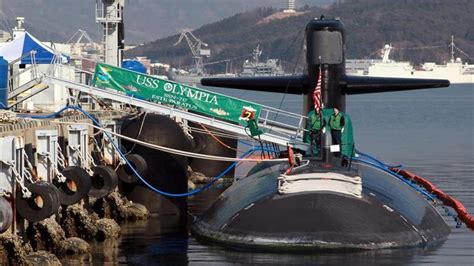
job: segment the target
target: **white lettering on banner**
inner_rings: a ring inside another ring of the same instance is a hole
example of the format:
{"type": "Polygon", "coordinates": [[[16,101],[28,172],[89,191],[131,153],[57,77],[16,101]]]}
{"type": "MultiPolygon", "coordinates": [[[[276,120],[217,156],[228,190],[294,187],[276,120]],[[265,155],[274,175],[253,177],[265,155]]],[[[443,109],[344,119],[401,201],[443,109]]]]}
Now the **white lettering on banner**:
{"type": "Polygon", "coordinates": [[[149,88],[157,89],[159,86],[159,80],[155,79],[140,75],[137,75],[137,81],[136,79],[137,84],[142,85],[149,88]],[[142,79],[140,78],[143,77],[142,79]]]}
{"type": "Polygon", "coordinates": [[[193,88],[183,86],[177,84],[165,83],[164,87],[164,91],[179,95],[184,96],[208,103],[215,103],[213,104],[219,105],[217,100],[217,96],[204,92],[191,89],[193,88]]]}

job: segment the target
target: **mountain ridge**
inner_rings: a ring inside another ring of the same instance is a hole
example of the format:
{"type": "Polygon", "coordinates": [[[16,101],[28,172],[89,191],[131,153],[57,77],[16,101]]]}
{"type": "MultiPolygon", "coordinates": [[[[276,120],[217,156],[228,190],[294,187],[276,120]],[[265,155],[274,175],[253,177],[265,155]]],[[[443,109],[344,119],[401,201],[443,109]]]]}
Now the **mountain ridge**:
{"type": "MultiPolygon", "coordinates": [[[[470,55],[474,55],[474,19],[472,15],[474,12],[471,0],[455,0],[451,1],[433,0],[403,1],[375,0],[347,0],[338,2],[326,8],[313,7],[305,9],[303,14],[262,24],[258,22],[276,13],[279,9],[263,8],[237,14],[194,30],[196,36],[210,45],[212,56],[207,61],[217,61],[249,55],[258,43],[263,50],[263,58],[277,58],[282,60],[288,72],[292,71],[297,60],[300,71],[303,66],[301,54],[303,33],[306,23],[315,17],[324,15],[329,18],[340,17],[347,29],[347,58],[366,58],[372,55],[386,43],[391,43],[395,47],[393,57],[397,60],[407,60],[417,63],[428,61],[444,62],[449,60],[448,46],[451,34],[455,36],[455,44],[470,55]],[[418,49],[427,46],[444,46],[437,49],[418,49]]],[[[126,53],[128,57],[142,55],[158,61],[176,66],[188,66],[192,64],[189,48],[185,44],[175,47],[171,46],[179,39],[177,34],[142,45],[126,53]]],[[[225,65],[213,65],[209,68],[214,72],[223,72],[225,65]]],[[[243,58],[233,62],[234,66],[241,66],[243,58]]]]}
{"type": "MultiPolygon", "coordinates": [[[[153,0],[126,0],[124,14],[126,44],[147,42],[174,34],[184,28],[196,28],[246,10],[251,10],[257,7],[270,7],[283,8],[287,0],[153,0]]],[[[59,42],[67,41],[78,29],[86,30],[93,39],[98,40],[98,27],[95,21],[95,0],[0,0],[0,29],[8,31],[15,25],[11,22],[18,16],[26,17],[26,23],[42,30],[39,37],[44,40],[59,42]]],[[[323,5],[335,0],[297,0],[298,7],[306,4],[317,5],[323,5]]]]}

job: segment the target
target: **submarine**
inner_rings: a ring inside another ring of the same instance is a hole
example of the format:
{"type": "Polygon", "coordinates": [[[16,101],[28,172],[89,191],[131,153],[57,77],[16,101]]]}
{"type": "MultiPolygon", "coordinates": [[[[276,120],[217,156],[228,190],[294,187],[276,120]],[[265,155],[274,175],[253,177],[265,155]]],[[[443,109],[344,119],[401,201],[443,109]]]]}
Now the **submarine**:
{"type": "MultiPolygon", "coordinates": [[[[344,149],[337,153],[332,151],[331,138],[328,131],[324,130],[320,139],[320,152],[316,155],[306,154],[294,165],[284,162],[261,162],[249,171],[247,176],[235,182],[221,194],[209,208],[194,221],[190,232],[200,241],[239,250],[281,252],[302,252],[360,250],[433,246],[442,243],[450,233],[450,229],[425,191],[382,167],[382,163],[373,158],[364,160],[355,157],[353,149],[348,156],[342,156],[344,149]]],[[[311,20],[306,26],[305,37],[307,72],[301,75],[270,77],[220,78],[204,78],[201,85],[305,95],[304,106],[306,113],[312,109],[315,103],[312,96],[317,86],[321,93],[320,102],[326,120],[335,107],[344,112],[347,95],[449,87],[449,80],[365,77],[345,75],[345,58],[346,38],[344,25],[339,18],[329,19],[322,17],[311,20]]]]}

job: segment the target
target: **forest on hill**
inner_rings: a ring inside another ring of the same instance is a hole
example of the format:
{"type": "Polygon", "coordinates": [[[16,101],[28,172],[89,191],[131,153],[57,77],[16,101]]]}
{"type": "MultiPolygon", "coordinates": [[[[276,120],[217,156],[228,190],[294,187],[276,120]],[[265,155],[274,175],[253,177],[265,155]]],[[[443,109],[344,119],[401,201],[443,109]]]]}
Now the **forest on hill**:
{"type": "MultiPolygon", "coordinates": [[[[387,43],[391,43],[395,48],[391,55],[393,59],[419,63],[428,61],[441,63],[450,59],[449,46],[452,34],[456,45],[462,52],[456,50],[456,55],[467,61],[473,61],[474,53],[474,5],[472,0],[419,0],[415,1],[405,0],[344,0],[323,8],[306,6],[300,9],[300,15],[271,20],[267,18],[282,10],[271,8],[261,8],[247,12],[243,12],[217,22],[205,25],[194,31],[195,35],[208,44],[211,51],[211,57],[205,59],[207,63],[216,62],[231,59],[234,70],[238,71],[245,59],[249,59],[253,49],[259,44],[263,51],[262,58],[276,58],[281,60],[287,72],[292,72],[296,66],[300,72],[305,63],[302,58],[304,30],[306,23],[312,19],[323,15],[327,18],[339,17],[346,26],[347,38],[346,58],[377,58],[377,51],[387,43]]],[[[146,56],[155,61],[183,67],[192,65],[192,57],[189,47],[183,42],[177,46],[172,46],[179,39],[179,34],[147,43],[125,53],[127,57],[146,56]]],[[[211,64],[207,66],[211,73],[223,72],[226,64],[211,64]]]]}
{"type": "MultiPolygon", "coordinates": [[[[130,44],[151,41],[176,33],[181,28],[196,28],[232,15],[236,13],[250,10],[260,7],[271,7],[282,8],[287,5],[287,0],[161,0],[126,0],[124,14],[126,43],[130,44]]],[[[99,34],[98,26],[95,20],[95,14],[96,0],[0,0],[0,29],[8,31],[15,26],[15,19],[18,15],[26,18],[26,29],[30,31],[33,27],[35,35],[46,41],[65,42],[79,29],[86,30],[94,40],[98,40],[99,34]]],[[[309,4],[317,6],[325,5],[336,0],[297,0],[297,5],[302,6],[309,4]]]]}

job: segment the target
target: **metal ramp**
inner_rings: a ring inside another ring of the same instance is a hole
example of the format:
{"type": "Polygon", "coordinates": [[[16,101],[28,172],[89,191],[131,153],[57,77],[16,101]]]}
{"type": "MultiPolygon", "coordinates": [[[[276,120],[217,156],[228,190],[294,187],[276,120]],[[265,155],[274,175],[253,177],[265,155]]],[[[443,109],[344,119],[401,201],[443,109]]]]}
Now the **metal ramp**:
{"type": "Polygon", "coordinates": [[[11,92],[9,93],[8,98],[9,102],[8,103],[8,108],[10,108],[21,103],[26,100],[32,97],[49,88],[49,85],[43,83],[41,79],[34,79],[11,92]]]}
{"type": "MultiPolygon", "coordinates": [[[[238,124],[236,124],[211,117],[195,113],[169,105],[160,104],[145,100],[132,97],[119,92],[95,87],[85,84],[63,79],[50,74],[45,74],[42,81],[47,84],[53,84],[91,95],[135,106],[166,115],[180,117],[186,120],[210,126],[242,136],[248,137],[248,133],[246,127],[238,124]]],[[[303,150],[307,150],[308,146],[302,142],[302,137],[305,130],[304,125],[306,117],[301,115],[288,112],[267,106],[263,106],[258,122],[258,127],[265,132],[260,136],[260,140],[281,145],[291,144],[293,146],[303,150]],[[280,118],[280,122],[276,120],[276,117],[280,118]]],[[[78,70],[80,73],[84,70],[78,70]]]]}

